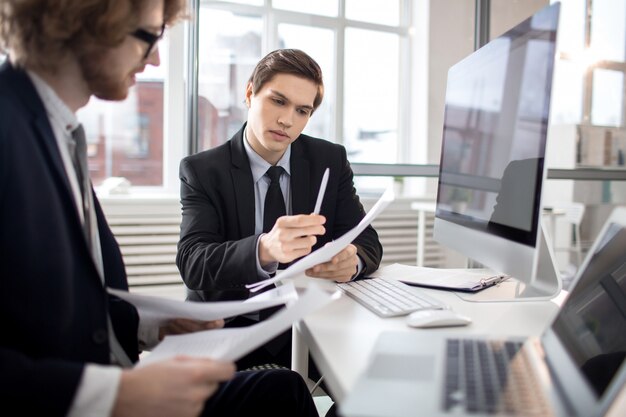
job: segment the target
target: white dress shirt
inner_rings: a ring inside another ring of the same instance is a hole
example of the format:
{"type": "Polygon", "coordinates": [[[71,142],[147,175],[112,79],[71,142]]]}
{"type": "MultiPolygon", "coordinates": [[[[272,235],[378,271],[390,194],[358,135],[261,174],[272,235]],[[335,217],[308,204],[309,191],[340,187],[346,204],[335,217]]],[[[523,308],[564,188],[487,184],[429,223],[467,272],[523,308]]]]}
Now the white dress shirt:
{"type": "MultiPolygon", "coordinates": [[[[255,214],[255,234],[259,236],[256,243],[256,263],[258,276],[263,279],[269,278],[272,273],[276,272],[279,263],[275,262],[268,265],[264,268],[260,265],[258,246],[262,235],[265,197],[271,181],[265,174],[272,165],[266,161],[252,149],[247,139],[247,128],[243,136],[244,147],[249,160],[253,178],[254,188],[255,214]]],[[[280,176],[280,185],[282,194],[285,201],[286,215],[292,215],[290,175],[290,162],[291,146],[290,144],[284,154],[276,165],[282,167],[286,173],[280,176]]]]}

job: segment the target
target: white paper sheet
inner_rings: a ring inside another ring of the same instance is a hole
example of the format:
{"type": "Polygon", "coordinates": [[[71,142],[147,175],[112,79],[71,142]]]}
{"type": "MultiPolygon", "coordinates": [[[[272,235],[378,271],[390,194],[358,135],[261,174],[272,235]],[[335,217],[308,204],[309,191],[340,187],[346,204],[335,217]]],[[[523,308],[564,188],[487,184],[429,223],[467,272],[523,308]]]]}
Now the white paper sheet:
{"type": "Polygon", "coordinates": [[[275,277],[246,286],[251,292],[255,292],[286,278],[292,278],[321,263],[327,262],[349,244],[394,200],[394,195],[392,190],[388,189],[371,209],[358,225],[337,239],[320,248],[294,263],[286,269],[281,272],[277,273],[275,277]]]}
{"type": "Polygon", "coordinates": [[[210,330],[182,335],[167,336],[155,349],[140,362],[139,367],[179,355],[184,355],[196,357],[205,357],[220,360],[235,361],[290,328],[292,324],[339,297],[339,291],[331,294],[321,289],[316,284],[311,284],[298,300],[290,303],[286,308],[278,312],[266,320],[247,327],[210,330]]]}
{"type": "Polygon", "coordinates": [[[153,296],[136,294],[109,288],[108,292],[134,305],[137,309],[142,321],[152,323],[161,324],[167,320],[175,318],[183,318],[208,321],[236,316],[287,303],[298,298],[293,282],[286,284],[243,301],[203,302],[182,301],[153,296]]]}

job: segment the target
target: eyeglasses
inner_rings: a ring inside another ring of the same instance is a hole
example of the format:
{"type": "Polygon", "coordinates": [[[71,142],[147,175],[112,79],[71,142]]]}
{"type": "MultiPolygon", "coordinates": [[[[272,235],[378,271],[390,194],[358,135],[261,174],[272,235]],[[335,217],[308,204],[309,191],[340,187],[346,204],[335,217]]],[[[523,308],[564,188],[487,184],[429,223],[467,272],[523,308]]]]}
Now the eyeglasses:
{"type": "Polygon", "coordinates": [[[148,44],[148,47],[144,56],[142,57],[145,61],[153,51],[158,41],[163,37],[165,29],[165,22],[161,27],[160,33],[158,35],[150,32],[146,30],[140,28],[131,33],[130,35],[148,44]]]}

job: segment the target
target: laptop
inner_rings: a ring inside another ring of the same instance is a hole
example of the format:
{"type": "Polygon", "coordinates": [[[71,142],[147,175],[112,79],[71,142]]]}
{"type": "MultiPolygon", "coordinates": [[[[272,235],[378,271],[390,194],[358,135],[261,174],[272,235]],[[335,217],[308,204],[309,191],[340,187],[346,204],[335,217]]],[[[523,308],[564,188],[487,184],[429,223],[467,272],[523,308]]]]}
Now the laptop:
{"type": "Polygon", "coordinates": [[[604,415],[626,383],[626,208],[617,208],[611,214],[589,252],[574,281],[571,291],[555,318],[539,337],[523,338],[498,338],[439,332],[384,332],[377,339],[368,367],[340,407],[341,415],[349,417],[384,416],[394,417],[421,416],[578,416],[591,417],[604,415]]]}

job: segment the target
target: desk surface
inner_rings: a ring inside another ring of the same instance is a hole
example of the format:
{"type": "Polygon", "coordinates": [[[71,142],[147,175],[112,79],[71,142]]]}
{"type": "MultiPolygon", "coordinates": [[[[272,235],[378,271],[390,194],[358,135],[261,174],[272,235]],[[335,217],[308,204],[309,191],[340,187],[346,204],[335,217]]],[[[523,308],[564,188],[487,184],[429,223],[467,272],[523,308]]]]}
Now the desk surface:
{"type": "MultiPolygon", "coordinates": [[[[303,339],[324,376],[326,384],[336,401],[341,401],[355,384],[358,377],[366,368],[370,353],[379,334],[387,330],[419,332],[457,331],[461,334],[483,334],[507,336],[516,336],[539,335],[556,313],[562,298],[551,301],[511,302],[468,302],[463,300],[453,292],[415,288],[415,291],[424,291],[446,303],[454,310],[469,316],[474,320],[470,326],[453,328],[421,329],[407,327],[405,317],[389,318],[380,318],[353,300],[344,295],[319,311],[310,315],[298,325],[294,335],[303,339]]],[[[505,288],[493,287],[483,291],[489,291],[497,298],[497,294],[505,288]]],[[[334,283],[322,282],[323,286],[331,290],[335,288],[334,283]]],[[[504,283],[500,286],[515,285],[514,283],[504,283]]]]}

